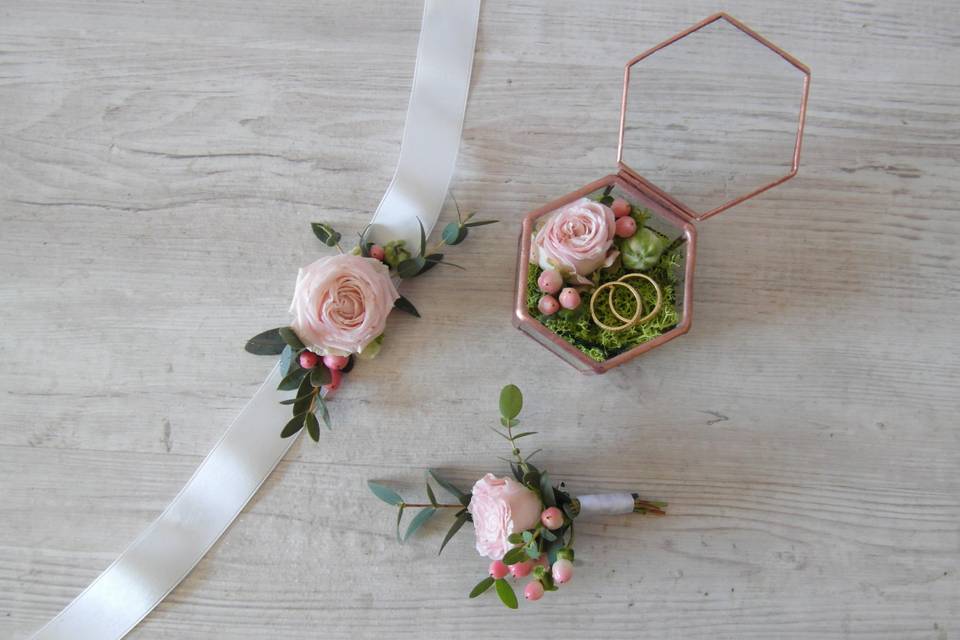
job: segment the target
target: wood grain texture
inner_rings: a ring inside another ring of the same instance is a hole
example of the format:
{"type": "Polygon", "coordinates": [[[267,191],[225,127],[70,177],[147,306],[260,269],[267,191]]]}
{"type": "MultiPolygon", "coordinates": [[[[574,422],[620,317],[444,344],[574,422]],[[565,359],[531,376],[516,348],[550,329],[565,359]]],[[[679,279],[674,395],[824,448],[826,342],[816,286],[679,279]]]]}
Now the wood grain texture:
{"type": "MultiPolygon", "coordinates": [[[[960,636],[960,351],[958,346],[960,199],[960,7],[945,0],[923,3],[733,1],[723,7],[811,65],[814,77],[801,174],[783,186],[702,225],[692,333],[604,377],[583,378],[510,326],[511,283],[520,215],[611,171],[615,157],[621,66],[631,55],[716,10],[710,2],[547,2],[488,0],[483,7],[472,93],[453,190],[462,206],[502,220],[455,250],[467,272],[438,270],[404,289],[424,318],[392,317],[388,342],[375,366],[358,367],[332,407],[337,425],[318,447],[301,441],[199,567],[130,636],[134,638],[486,638],[556,626],[555,638],[748,639],[937,639],[960,636]],[[528,395],[524,421],[541,431],[545,466],[575,489],[638,489],[671,502],[669,518],[617,519],[582,527],[576,578],[558,594],[504,618],[494,598],[464,598],[485,568],[465,534],[436,557],[445,522],[430,523],[421,537],[400,548],[392,538],[390,510],[367,493],[364,480],[376,477],[418,491],[426,466],[443,468],[463,484],[495,466],[500,444],[485,428],[504,380],[520,383],[528,395]]],[[[322,218],[351,233],[363,226],[386,186],[397,157],[419,29],[421,2],[240,2],[5,0],[0,3],[0,607],[0,637],[25,638],[77,594],[165,507],[268,371],[268,362],[240,351],[246,337],[283,321],[295,267],[321,254],[306,224],[322,218]]]]}

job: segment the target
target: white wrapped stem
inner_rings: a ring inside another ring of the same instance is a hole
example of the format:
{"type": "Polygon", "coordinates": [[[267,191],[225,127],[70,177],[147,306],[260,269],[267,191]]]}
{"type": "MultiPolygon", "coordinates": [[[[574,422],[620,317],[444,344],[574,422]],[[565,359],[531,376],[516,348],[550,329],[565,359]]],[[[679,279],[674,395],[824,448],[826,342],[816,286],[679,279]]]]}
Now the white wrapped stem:
{"type": "Polygon", "coordinates": [[[632,493],[610,493],[612,494],[586,495],[576,497],[580,504],[580,510],[577,518],[586,517],[629,514],[634,512],[635,502],[632,493]]]}

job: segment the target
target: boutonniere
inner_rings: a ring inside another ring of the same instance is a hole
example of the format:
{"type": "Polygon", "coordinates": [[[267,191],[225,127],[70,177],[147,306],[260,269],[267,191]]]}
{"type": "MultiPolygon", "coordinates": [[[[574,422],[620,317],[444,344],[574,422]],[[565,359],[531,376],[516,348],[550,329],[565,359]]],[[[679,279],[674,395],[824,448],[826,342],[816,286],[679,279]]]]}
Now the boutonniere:
{"type": "Polygon", "coordinates": [[[408,503],[391,488],[375,482],[368,482],[369,489],[384,502],[397,507],[396,529],[398,541],[404,542],[425,523],[442,510],[454,510],[454,520],[440,546],[440,552],[468,521],[474,525],[476,552],[490,560],[488,574],[469,593],[469,598],[475,598],[493,587],[503,604],[512,609],[519,607],[517,597],[507,575],[515,580],[528,579],[523,589],[524,598],[531,601],[539,600],[547,591],[554,591],[573,578],[575,520],[585,516],[626,514],[630,513],[664,515],[667,503],[642,499],[638,494],[626,493],[573,496],[565,490],[563,482],[556,486],[547,471],[537,468],[530,460],[540,449],[524,456],[517,441],[537,432],[515,430],[523,403],[521,391],[515,385],[507,385],[500,393],[500,428],[491,428],[509,443],[511,458],[503,458],[509,465],[512,475],[501,478],[489,472],[475,482],[470,492],[464,492],[432,470],[428,472],[433,481],[457,499],[457,503],[440,503],[428,479],[426,486],[427,503],[408,503]],[[401,529],[404,512],[409,509],[419,509],[402,536],[401,529]]]}
{"type": "Polygon", "coordinates": [[[348,252],[342,251],[340,234],[326,223],[312,223],[312,231],[325,246],[337,249],[338,254],[323,257],[299,270],[290,310],[290,325],[262,332],[247,342],[246,351],[258,355],[279,355],[283,377],[277,389],[295,391],[295,396],[280,403],[292,407],[292,417],[281,430],[281,438],[293,436],[305,427],[313,441],[319,441],[319,420],[331,428],[327,399],[341,386],[343,375],[352,370],[356,359],[369,360],[376,356],[382,345],[388,315],[396,308],[420,318],[417,308],[396,290],[400,281],[421,275],[438,265],[461,266],[445,261],[442,247],[460,244],[468,237],[470,229],[497,222],[493,220],[473,220],[474,213],[462,217],[457,206],[458,220],[445,226],[437,245],[428,248],[426,234],[421,223],[419,247],[413,252],[402,239],[381,245],[366,240],[367,228],[360,234],[358,244],[348,252]]]}

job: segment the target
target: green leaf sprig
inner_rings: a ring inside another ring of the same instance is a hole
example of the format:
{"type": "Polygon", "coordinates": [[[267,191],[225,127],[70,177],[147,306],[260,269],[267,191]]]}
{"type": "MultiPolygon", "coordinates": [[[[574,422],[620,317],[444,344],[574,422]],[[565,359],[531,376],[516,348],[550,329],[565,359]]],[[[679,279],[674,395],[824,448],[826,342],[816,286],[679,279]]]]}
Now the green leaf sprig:
{"type": "MultiPolygon", "coordinates": [[[[296,396],[280,403],[292,406],[293,415],[281,431],[281,438],[291,437],[305,428],[314,441],[319,441],[320,419],[330,430],[331,420],[322,388],[333,383],[334,376],[321,359],[311,370],[300,366],[300,355],[306,351],[305,346],[291,327],[279,327],[262,332],[246,342],[245,350],[256,355],[279,355],[283,377],[277,388],[281,390],[296,390],[296,396]]],[[[439,249],[446,245],[460,244],[466,237],[470,228],[491,224],[497,221],[473,221],[473,213],[463,218],[457,203],[457,222],[448,224],[441,235],[443,239],[433,248],[428,249],[425,229],[420,221],[420,241],[416,257],[406,249],[404,241],[393,241],[380,248],[384,253],[379,256],[394,274],[402,278],[416,277],[439,264],[461,267],[444,261],[439,249]]],[[[343,253],[340,243],[342,235],[327,223],[313,222],[310,227],[315,236],[325,245],[343,253]]],[[[359,242],[353,253],[369,258],[375,245],[366,239],[370,225],[359,234],[359,242]]],[[[383,339],[382,334],[357,355],[362,359],[371,359],[379,352],[383,339]]],[[[394,307],[419,318],[420,314],[412,302],[403,295],[394,302],[394,307]]],[[[415,520],[408,535],[417,529],[434,514],[421,512],[415,520]]],[[[349,362],[340,372],[347,373],[352,369],[355,357],[351,356],[349,362]]],[[[458,520],[460,526],[465,522],[458,520]]]]}
{"type": "Polygon", "coordinates": [[[368,487],[373,494],[381,500],[397,508],[396,535],[399,542],[403,543],[442,509],[456,509],[455,518],[441,544],[438,555],[450,540],[462,527],[465,522],[473,521],[467,509],[470,501],[471,495],[460,490],[451,483],[441,478],[436,471],[431,469],[427,471],[433,480],[457,499],[457,504],[440,503],[437,499],[429,480],[425,482],[426,493],[428,498],[428,503],[413,503],[405,502],[400,495],[390,488],[376,482],[368,481],[368,487]],[[401,526],[405,509],[420,509],[409,524],[405,533],[401,536],[401,526]]]}
{"type": "MultiPolygon", "coordinates": [[[[550,569],[557,561],[572,562],[574,558],[574,520],[580,513],[580,502],[562,489],[563,485],[554,486],[547,471],[539,469],[529,461],[540,449],[525,456],[521,453],[517,440],[537,433],[532,431],[515,433],[523,406],[523,394],[517,386],[509,384],[502,388],[499,398],[500,428],[490,427],[500,436],[509,442],[511,449],[511,458],[501,458],[509,464],[516,480],[540,498],[542,511],[550,507],[559,508],[563,515],[561,525],[549,530],[541,521],[530,529],[512,532],[507,539],[512,546],[499,561],[507,566],[529,561],[533,566],[525,572],[542,586],[544,592],[559,590],[550,569]]],[[[430,477],[441,487],[457,498],[457,504],[443,504],[438,501],[429,480],[425,484],[429,503],[407,503],[392,489],[376,482],[368,482],[368,487],[379,499],[397,508],[396,531],[398,541],[404,542],[441,509],[457,509],[454,520],[442,542],[440,552],[467,521],[473,521],[468,508],[472,497],[443,479],[433,470],[429,470],[430,477]],[[403,513],[408,507],[421,509],[409,524],[405,533],[401,535],[403,513]]],[[[469,598],[475,598],[493,588],[501,602],[510,609],[518,609],[518,600],[513,587],[505,578],[493,577],[505,573],[502,566],[499,571],[480,580],[469,593],[469,598]]],[[[663,515],[667,503],[642,500],[634,493],[634,513],[663,515]]]]}

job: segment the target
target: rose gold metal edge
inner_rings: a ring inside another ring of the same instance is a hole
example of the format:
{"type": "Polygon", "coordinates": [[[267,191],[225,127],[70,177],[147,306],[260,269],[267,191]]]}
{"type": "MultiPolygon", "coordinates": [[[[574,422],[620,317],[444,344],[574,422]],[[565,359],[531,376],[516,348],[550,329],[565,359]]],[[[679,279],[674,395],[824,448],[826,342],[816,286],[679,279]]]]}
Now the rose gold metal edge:
{"type": "Polygon", "coordinates": [[[621,180],[619,185],[629,191],[638,192],[641,198],[652,201],[663,208],[656,213],[671,219],[682,228],[687,238],[688,247],[684,277],[684,287],[683,292],[684,308],[683,317],[676,327],[652,340],[600,363],[602,373],[627,362],[688,332],[692,326],[695,265],[696,261],[696,226],[679,211],[671,211],[672,202],[668,200],[663,203],[657,202],[657,193],[647,193],[645,187],[649,186],[645,180],[638,184],[631,179],[636,175],[630,172],[626,175],[617,175],[621,180]]]}
{"type": "Polygon", "coordinates": [[[578,367],[555,351],[547,349],[567,364],[584,374],[601,374],[648,351],[688,332],[692,324],[693,304],[693,284],[696,256],[696,227],[678,211],[674,211],[671,201],[661,202],[656,193],[647,193],[643,185],[638,185],[629,176],[621,174],[611,174],[532,211],[525,215],[522,222],[518,257],[513,325],[528,334],[534,332],[579,363],[582,367],[578,367]],[[677,326],[659,337],[603,362],[594,361],[551,331],[527,312],[525,295],[527,278],[526,267],[529,263],[529,255],[533,225],[536,219],[575,199],[586,195],[611,184],[621,187],[639,199],[652,204],[658,214],[678,225],[686,236],[688,245],[685,270],[683,318],[677,326]]]}
{"type": "Polygon", "coordinates": [[[583,368],[576,367],[557,353],[550,350],[556,356],[582,373],[589,374],[603,373],[602,363],[597,363],[551,331],[527,312],[525,295],[527,278],[526,268],[529,263],[529,256],[533,224],[536,219],[577,198],[582,197],[616,181],[618,176],[612,174],[594,181],[579,189],[554,200],[530,212],[524,216],[521,228],[520,250],[518,256],[515,303],[513,323],[515,327],[528,333],[535,332],[581,364],[583,368]]]}
{"type": "Polygon", "coordinates": [[[648,188],[678,208],[686,216],[693,220],[702,221],[720,213],[785,182],[797,175],[808,103],[811,74],[809,67],[740,21],[724,12],[719,12],[697,23],[643,52],[627,62],[624,68],[624,80],[622,93],[617,156],[618,167],[640,181],[648,188]],[[798,119],[798,125],[790,172],[785,175],[746,194],[734,199],[706,212],[700,213],[683,203],[635,172],[622,162],[625,122],[629,88],[630,70],[633,65],[663,48],[721,19],[726,21],[776,54],[803,73],[802,93],[798,119]]]}

